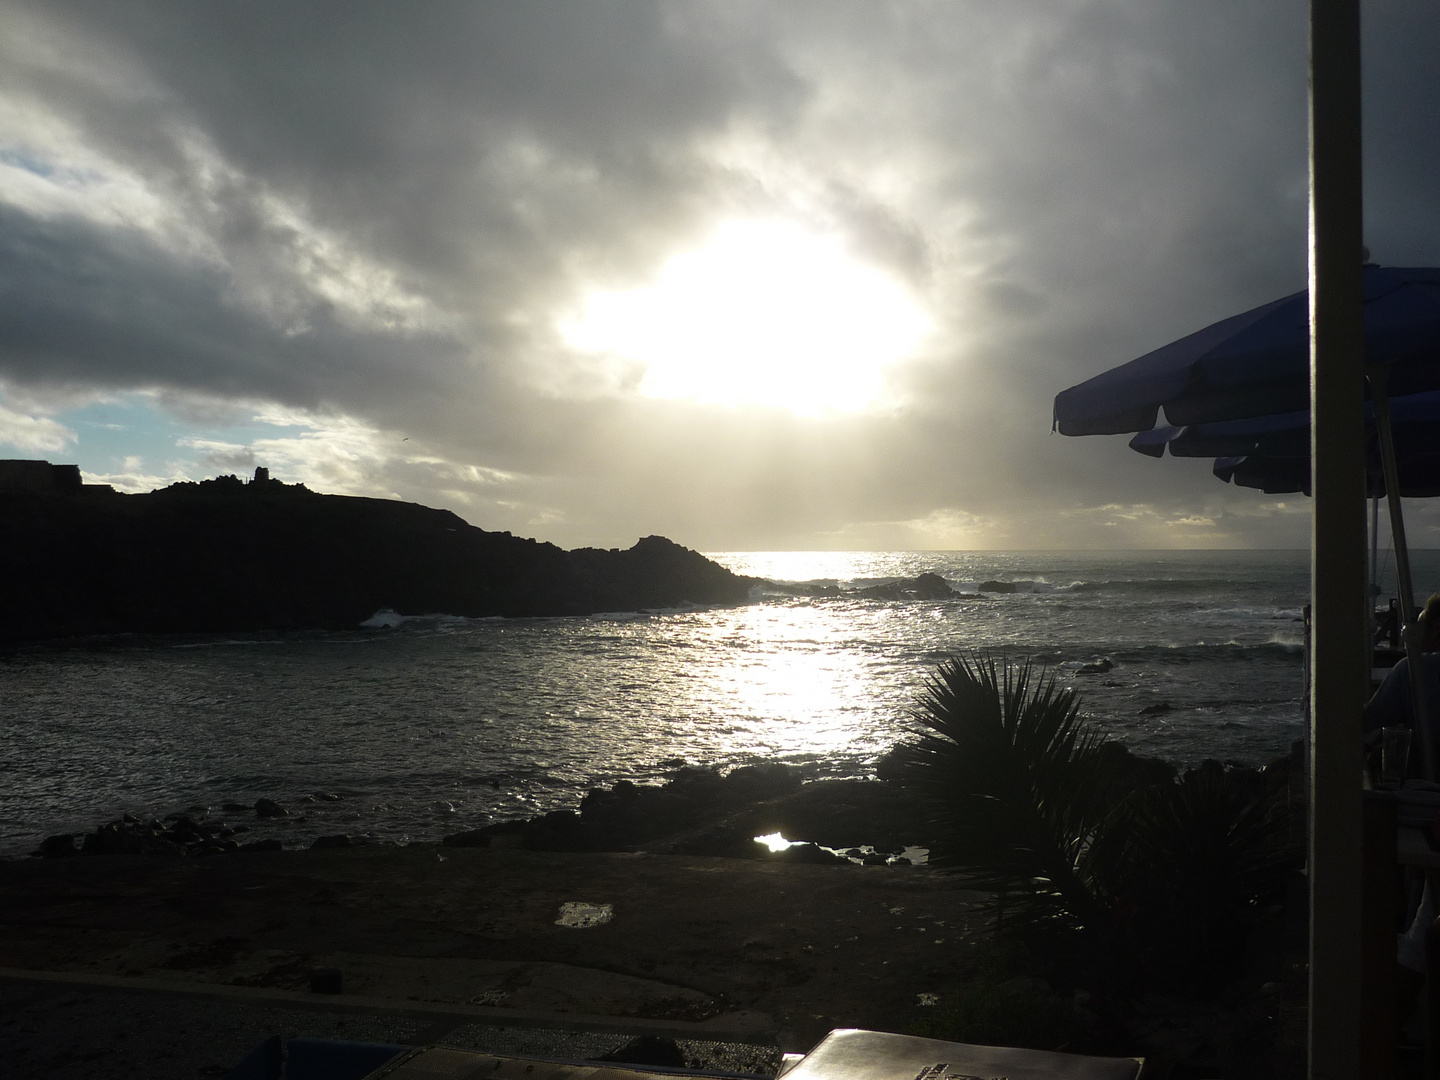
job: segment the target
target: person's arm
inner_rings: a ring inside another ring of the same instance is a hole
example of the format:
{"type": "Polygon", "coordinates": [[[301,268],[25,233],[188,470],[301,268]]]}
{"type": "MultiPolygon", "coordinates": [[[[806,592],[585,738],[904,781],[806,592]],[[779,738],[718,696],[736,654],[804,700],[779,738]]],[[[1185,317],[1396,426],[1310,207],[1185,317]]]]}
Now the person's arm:
{"type": "Polygon", "coordinates": [[[1367,743],[1373,741],[1372,736],[1383,726],[1412,726],[1408,660],[1402,657],[1384,680],[1364,708],[1362,727],[1367,743]]]}

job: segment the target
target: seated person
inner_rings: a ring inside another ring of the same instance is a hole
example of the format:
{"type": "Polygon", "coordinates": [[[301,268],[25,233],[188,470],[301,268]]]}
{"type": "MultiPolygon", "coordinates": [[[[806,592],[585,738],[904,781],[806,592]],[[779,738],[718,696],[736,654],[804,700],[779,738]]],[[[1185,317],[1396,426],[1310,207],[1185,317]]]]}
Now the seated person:
{"type": "MultiPolygon", "coordinates": [[[[1379,729],[1388,726],[1414,727],[1408,658],[1402,658],[1390,672],[1364,708],[1363,727],[1368,743],[1377,738],[1379,729]]],[[[1430,725],[1432,731],[1440,731],[1440,656],[1440,593],[1430,595],[1418,620],[1422,631],[1422,657],[1426,674],[1427,706],[1431,712],[1430,725]]]]}
{"type": "MultiPolygon", "coordinates": [[[[1401,1016],[1407,1015],[1419,990],[1426,967],[1425,932],[1434,920],[1436,912],[1435,897],[1427,879],[1408,930],[1397,937],[1397,954],[1401,1016]]],[[[1390,672],[1364,708],[1363,723],[1367,746],[1379,742],[1380,728],[1394,726],[1414,727],[1408,658],[1402,658],[1390,672]]],[[[1426,706],[1429,713],[1429,729],[1440,734],[1440,593],[1430,595],[1418,620],[1422,630],[1421,657],[1426,679],[1426,706]]],[[[1411,752],[1412,769],[1417,754],[1411,752]]]]}

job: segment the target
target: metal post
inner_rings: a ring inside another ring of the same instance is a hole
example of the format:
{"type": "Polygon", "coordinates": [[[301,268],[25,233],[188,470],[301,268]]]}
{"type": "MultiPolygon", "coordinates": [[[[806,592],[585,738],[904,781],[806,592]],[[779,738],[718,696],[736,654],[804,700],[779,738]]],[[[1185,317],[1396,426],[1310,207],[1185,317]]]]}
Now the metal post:
{"type": "Polygon", "coordinates": [[[1366,537],[1363,389],[1362,243],[1359,0],[1310,0],[1310,204],[1309,287],[1311,324],[1312,489],[1314,494],[1312,545],[1313,638],[1309,874],[1310,895],[1309,1072],[1312,1079],[1360,1077],[1361,957],[1362,768],[1358,748],[1361,713],[1369,688],[1369,629],[1356,614],[1364,609],[1366,537]]]}
{"type": "Polygon", "coordinates": [[[1372,496],[1371,507],[1370,557],[1369,586],[1366,605],[1367,617],[1373,620],[1375,612],[1374,599],[1381,595],[1378,573],[1378,545],[1379,495],[1372,496]]]}
{"type": "Polygon", "coordinates": [[[1399,488],[1397,463],[1394,451],[1393,430],[1388,392],[1388,367],[1379,364],[1365,366],[1376,424],[1391,530],[1397,565],[1398,593],[1403,623],[1408,625],[1415,621],[1414,597],[1399,488]]]}

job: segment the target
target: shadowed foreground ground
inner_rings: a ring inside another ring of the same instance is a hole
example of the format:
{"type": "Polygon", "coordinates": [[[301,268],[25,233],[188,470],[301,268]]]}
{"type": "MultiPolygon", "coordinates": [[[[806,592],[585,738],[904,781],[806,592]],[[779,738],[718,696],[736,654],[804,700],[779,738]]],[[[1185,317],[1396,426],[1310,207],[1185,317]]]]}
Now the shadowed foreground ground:
{"type": "Polygon", "coordinates": [[[741,1038],[804,1051],[830,1028],[848,1026],[903,1030],[924,1012],[919,994],[945,996],[961,986],[968,972],[970,922],[980,925],[976,896],[926,867],[812,866],[723,858],[413,846],[253,853],[201,859],[107,856],[0,863],[0,967],[179,982],[307,991],[311,969],[334,966],[343,973],[344,993],[407,1002],[493,1007],[497,1018],[530,1012],[637,1018],[695,1028],[695,1038],[741,1038]],[[562,903],[612,904],[612,921],[583,930],[555,925],[562,903]]]}

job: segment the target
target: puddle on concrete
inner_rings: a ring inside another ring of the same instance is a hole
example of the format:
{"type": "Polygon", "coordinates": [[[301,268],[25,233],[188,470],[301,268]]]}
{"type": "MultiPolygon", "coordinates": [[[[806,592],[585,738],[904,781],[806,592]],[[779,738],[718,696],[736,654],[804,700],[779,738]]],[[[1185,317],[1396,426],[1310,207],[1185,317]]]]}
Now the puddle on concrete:
{"type": "Polygon", "coordinates": [[[596,904],[580,902],[566,902],[561,905],[555,925],[568,928],[583,929],[599,926],[613,920],[613,904],[596,904]]]}
{"type": "MultiPolygon", "coordinates": [[[[875,848],[870,845],[861,845],[849,847],[829,847],[822,845],[817,845],[822,850],[857,864],[863,863],[866,856],[874,856],[875,848]]],[[[779,832],[753,837],[755,842],[764,845],[774,854],[805,842],[788,840],[779,832]]],[[[923,865],[928,862],[928,848],[911,845],[906,847],[899,856],[890,856],[887,861],[892,864],[899,858],[906,859],[912,865],[923,865]]]]}

